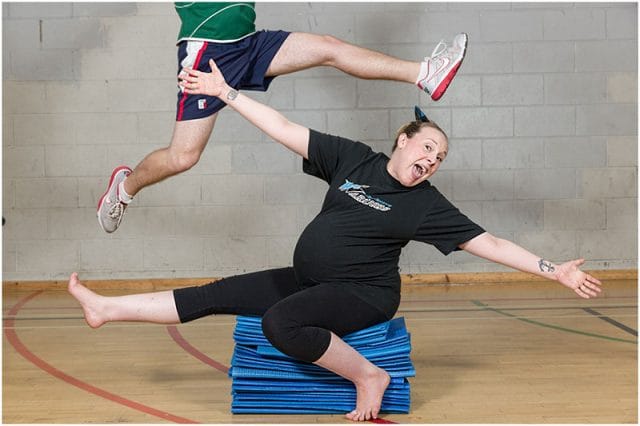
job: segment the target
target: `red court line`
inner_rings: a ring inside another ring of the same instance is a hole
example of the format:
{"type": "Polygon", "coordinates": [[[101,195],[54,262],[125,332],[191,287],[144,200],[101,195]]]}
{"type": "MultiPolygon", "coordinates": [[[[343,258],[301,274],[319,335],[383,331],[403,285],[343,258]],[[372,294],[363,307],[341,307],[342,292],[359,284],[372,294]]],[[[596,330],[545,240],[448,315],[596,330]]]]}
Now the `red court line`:
{"type": "Polygon", "coordinates": [[[185,350],[185,351],[206,364],[211,366],[219,371],[227,374],[230,368],[210,358],[193,346],[181,335],[176,326],[167,326],[167,329],[170,335],[177,344],[185,350]]]}
{"type": "MultiPolygon", "coordinates": [[[[6,338],[19,354],[42,370],[61,380],[88,392],[136,410],[159,418],[177,423],[201,423],[196,421],[177,416],[139,403],[119,396],[79,380],[57,369],[44,361],[33,353],[22,343],[14,329],[14,318],[7,318],[4,322],[4,329],[6,338]]],[[[30,300],[43,292],[38,291],[22,299],[9,311],[9,315],[14,316],[18,313],[21,307],[30,300]]]]}

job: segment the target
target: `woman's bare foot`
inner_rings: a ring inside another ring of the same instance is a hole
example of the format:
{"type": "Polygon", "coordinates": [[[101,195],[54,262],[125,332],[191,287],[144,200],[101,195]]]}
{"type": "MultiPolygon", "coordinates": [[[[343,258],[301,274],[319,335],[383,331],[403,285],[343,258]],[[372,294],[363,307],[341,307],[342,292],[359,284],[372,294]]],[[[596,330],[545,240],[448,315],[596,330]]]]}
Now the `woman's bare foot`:
{"type": "Polygon", "coordinates": [[[356,384],[357,398],[356,408],[351,412],[345,415],[346,418],[353,421],[364,421],[377,418],[381,405],[383,396],[386,389],[390,382],[390,377],[386,371],[376,367],[377,371],[361,383],[356,384]]]}
{"type": "Polygon", "coordinates": [[[98,295],[81,284],[78,278],[78,274],[75,272],[71,274],[68,286],[68,291],[80,304],[83,310],[85,319],[88,325],[93,328],[97,328],[104,324],[107,320],[107,317],[101,311],[101,303],[102,296],[98,295]]]}

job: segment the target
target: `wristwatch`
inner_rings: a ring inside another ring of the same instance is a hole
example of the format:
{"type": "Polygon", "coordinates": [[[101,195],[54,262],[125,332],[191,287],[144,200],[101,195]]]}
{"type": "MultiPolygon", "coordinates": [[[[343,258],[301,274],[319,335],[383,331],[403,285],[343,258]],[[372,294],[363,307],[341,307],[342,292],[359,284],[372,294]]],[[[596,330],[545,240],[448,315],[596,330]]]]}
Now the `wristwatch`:
{"type": "Polygon", "coordinates": [[[236,96],[237,98],[239,92],[235,89],[231,88],[231,90],[227,93],[226,98],[231,101],[236,99],[236,96]]]}

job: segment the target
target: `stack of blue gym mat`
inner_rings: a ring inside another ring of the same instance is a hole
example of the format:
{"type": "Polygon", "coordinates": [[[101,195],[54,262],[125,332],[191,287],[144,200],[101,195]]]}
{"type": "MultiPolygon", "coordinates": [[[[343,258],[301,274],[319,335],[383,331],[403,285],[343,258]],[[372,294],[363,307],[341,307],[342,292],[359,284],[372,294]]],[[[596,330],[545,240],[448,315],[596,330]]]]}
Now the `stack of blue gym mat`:
{"type": "MultiPolygon", "coordinates": [[[[276,350],[268,341],[262,333],[260,317],[238,316],[234,336],[236,343],[229,374],[232,379],[232,413],[237,414],[317,414],[346,413],[355,408],[356,394],[354,385],[349,381],[316,365],[296,360],[276,350]]],[[[353,347],[371,362],[387,371],[391,377],[391,382],[383,397],[381,413],[408,413],[410,406],[410,387],[407,377],[415,377],[415,370],[410,358],[410,335],[407,331],[404,318],[400,317],[345,336],[344,341],[353,347]]]]}

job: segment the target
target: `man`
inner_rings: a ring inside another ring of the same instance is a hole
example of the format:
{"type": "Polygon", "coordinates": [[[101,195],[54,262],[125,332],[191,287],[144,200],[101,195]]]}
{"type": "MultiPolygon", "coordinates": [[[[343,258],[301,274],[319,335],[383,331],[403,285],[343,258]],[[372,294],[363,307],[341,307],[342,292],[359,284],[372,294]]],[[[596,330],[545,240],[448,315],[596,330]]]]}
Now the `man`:
{"type": "MultiPolygon", "coordinates": [[[[213,59],[230,85],[237,89],[266,91],[274,77],[318,66],[330,66],[359,78],[393,80],[415,84],[437,101],[445,92],[463,60],[467,44],[467,34],[456,35],[450,48],[441,41],[429,57],[422,62],[405,61],[347,43],[330,36],[296,32],[255,30],[255,16],[254,3],[243,2],[229,3],[205,3],[194,2],[174,4],[182,23],[178,39],[178,53],[180,69],[186,67],[209,72],[208,60],[213,59]]],[[[97,212],[99,225],[110,234],[119,227],[127,206],[141,189],[189,169],[197,163],[210,137],[219,111],[226,105],[215,97],[187,94],[181,89],[178,94],[176,121],[170,145],[149,154],[132,170],[126,166],[118,167],[113,171],[106,191],[99,201],[97,212]]]]}

